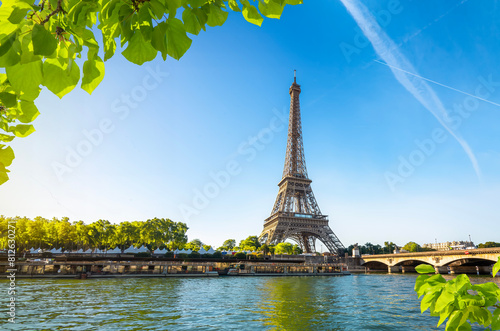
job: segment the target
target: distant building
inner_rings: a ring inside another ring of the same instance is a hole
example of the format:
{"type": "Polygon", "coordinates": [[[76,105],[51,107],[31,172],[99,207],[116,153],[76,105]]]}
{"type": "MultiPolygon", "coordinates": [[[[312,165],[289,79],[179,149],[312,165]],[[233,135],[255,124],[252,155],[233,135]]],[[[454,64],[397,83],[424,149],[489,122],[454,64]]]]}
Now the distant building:
{"type": "Polygon", "coordinates": [[[357,243],[356,243],[353,248],[352,251],[352,256],[355,257],[360,257],[361,255],[360,256],[360,251],[357,243]]]}
{"type": "Polygon", "coordinates": [[[424,245],[420,246],[423,248],[427,248],[436,250],[440,251],[455,250],[459,250],[472,249],[476,248],[473,242],[471,241],[451,241],[452,242],[422,244],[424,245]]]}

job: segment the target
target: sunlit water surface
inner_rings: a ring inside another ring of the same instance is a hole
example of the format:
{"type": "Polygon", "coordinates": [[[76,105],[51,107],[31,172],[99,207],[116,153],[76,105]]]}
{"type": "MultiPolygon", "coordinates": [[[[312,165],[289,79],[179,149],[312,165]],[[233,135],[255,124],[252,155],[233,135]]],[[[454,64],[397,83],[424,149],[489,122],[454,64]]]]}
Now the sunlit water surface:
{"type": "MultiPolygon", "coordinates": [[[[17,279],[17,294],[16,324],[6,323],[7,283],[4,279],[0,283],[3,293],[0,297],[2,316],[0,329],[19,330],[245,330],[434,330],[438,320],[427,313],[421,315],[418,300],[413,288],[416,275],[361,275],[340,277],[230,277],[208,278],[147,278],[68,280],[56,279],[17,279]]],[[[476,277],[473,282],[491,281],[491,277],[476,277]]]]}

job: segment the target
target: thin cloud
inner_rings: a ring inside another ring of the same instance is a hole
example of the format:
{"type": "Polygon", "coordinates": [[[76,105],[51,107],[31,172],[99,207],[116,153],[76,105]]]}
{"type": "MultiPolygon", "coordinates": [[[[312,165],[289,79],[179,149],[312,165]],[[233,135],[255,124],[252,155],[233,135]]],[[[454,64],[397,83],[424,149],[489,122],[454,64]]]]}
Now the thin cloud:
{"type": "Polygon", "coordinates": [[[411,75],[407,72],[417,73],[417,71],[404,55],[400,53],[396,44],[387,35],[382,29],[374,17],[368,10],[365,5],[358,0],[340,0],[359,26],[368,40],[369,40],[379,57],[387,64],[395,77],[405,89],[413,95],[440,123],[457,141],[462,147],[470,160],[478,177],[481,178],[481,172],[475,156],[472,150],[468,144],[458,133],[453,131],[447,123],[449,122],[448,114],[440,99],[426,81],[417,75],[411,75]],[[401,68],[400,70],[395,68],[401,68]]]}

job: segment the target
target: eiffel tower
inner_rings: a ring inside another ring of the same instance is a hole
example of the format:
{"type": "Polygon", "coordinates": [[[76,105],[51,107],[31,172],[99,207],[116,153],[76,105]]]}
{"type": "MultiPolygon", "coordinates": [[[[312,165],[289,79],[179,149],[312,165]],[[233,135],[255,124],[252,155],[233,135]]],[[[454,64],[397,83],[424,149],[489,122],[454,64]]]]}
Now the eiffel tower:
{"type": "Polygon", "coordinates": [[[332,254],[341,255],[345,249],[343,245],[328,225],[328,216],[322,214],[317,203],[310,185],[312,181],[308,177],[306,167],[303,144],[301,122],[299,95],[301,91],[300,85],[296,84],[296,74],[294,70],[294,81],[289,90],[291,98],[286,158],[282,178],[278,185],[279,191],[270,216],[264,222],[264,228],[259,238],[262,243],[271,244],[276,244],[284,241],[288,238],[298,243],[305,253],[314,253],[316,239],[320,240],[332,254]]]}

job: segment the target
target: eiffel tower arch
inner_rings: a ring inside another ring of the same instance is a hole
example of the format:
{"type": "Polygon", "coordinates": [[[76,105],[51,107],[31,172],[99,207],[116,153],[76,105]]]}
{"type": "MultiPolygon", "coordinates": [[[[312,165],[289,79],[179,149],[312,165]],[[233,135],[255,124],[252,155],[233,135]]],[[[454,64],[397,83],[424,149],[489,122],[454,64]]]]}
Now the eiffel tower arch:
{"type": "Polygon", "coordinates": [[[311,186],[311,181],[308,177],[306,168],[302,135],[300,108],[299,96],[301,92],[300,86],[296,82],[296,76],[294,72],[294,81],[289,90],[291,98],[286,156],[282,179],[279,183],[279,192],[270,216],[264,222],[264,228],[259,238],[262,243],[271,244],[276,244],[290,239],[298,243],[305,253],[314,253],[316,240],[321,241],[332,254],[341,255],[345,249],[343,245],[331,229],[329,225],[328,216],[322,214],[313,193],[311,186]]]}

